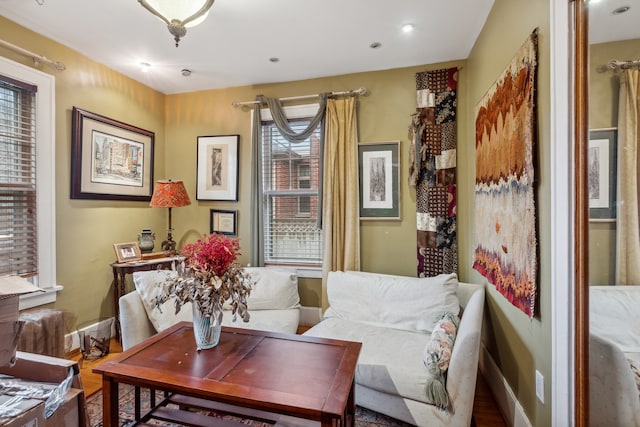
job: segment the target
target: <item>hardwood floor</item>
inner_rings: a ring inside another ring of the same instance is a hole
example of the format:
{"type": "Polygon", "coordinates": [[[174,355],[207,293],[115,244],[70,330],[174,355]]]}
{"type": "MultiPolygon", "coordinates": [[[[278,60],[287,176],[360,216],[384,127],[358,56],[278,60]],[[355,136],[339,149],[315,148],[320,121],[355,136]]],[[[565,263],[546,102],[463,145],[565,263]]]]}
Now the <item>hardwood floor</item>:
{"type": "MultiPolygon", "coordinates": [[[[489,389],[481,375],[478,375],[474,404],[473,417],[475,427],[506,427],[506,424],[489,389]]],[[[79,352],[69,355],[68,358],[77,361],[80,367],[82,383],[87,397],[100,390],[102,386],[102,380],[100,376],[92,372],[93,367],[107,360],[122,351],[121,345],[113,339],[110,344],[110,353],[106,356],[100,359],[94,360],[83,360],[79,352]]]]}

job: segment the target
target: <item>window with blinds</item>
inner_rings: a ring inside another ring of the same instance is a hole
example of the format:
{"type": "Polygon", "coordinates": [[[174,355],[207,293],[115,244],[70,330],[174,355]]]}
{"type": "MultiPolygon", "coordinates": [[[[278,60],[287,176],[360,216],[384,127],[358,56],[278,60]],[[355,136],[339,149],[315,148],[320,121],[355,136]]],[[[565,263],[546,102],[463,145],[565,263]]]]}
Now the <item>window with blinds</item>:
{"type": "Polygon", "coordinates": [[[37,248],[36,193],[36,114],[35,103],[36,87],[0,75],[0,275],[19,275],[25,277],[36,275],[38,271],[37,248]]]}
{"type": "MultiPolygon", "coordinates": [[[[298,143],[291,143],[284,138],[273,122],[262,122],[263,172],[264,240],[264,259],[267,264],[285,264],[322,265],[322,248],[321,231],[317,225],[319,207],[320,127],[305,141],[298,143]]],[[[290,120],[291,128],[298,132],[308,126],[309,120],[290,120]]]]}

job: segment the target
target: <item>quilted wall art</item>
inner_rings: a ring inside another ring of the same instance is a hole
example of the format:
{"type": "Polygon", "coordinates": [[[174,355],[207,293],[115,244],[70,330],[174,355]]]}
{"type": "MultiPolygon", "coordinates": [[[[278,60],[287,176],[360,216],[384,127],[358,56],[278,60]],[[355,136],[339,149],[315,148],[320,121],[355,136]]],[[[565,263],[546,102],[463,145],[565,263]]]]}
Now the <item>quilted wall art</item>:
{"type": "Polygon", "coordinates": [[[474,253],[473,267],[496,286],[497,290],[515,306],[531,317],[535,315],[537,286],[537,236],[534,178],[534,167],[536,144],[535,98],[537,63],[537,29],[528,38],[513,58],[507,68],[476,107],[475,134],[476,155],[474,253]]]}
{"type": "Polygon", "coordinates": [[[409,126],[410,150],[410,173],[409,184],[416,188],[417,244],[417,277],[429,277],[444,273],[457,273],[456,204],[456,159],[457,139],[456,128],[457,88],[458,68],[451,68],[416,73],[417,109],[409,126]]]}

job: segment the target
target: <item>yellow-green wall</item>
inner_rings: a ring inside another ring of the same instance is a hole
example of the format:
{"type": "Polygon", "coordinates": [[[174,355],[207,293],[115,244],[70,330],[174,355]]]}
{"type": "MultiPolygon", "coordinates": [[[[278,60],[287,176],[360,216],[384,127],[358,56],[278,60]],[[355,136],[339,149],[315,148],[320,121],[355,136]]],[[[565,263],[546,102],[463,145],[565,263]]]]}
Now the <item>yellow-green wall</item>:
{"type": "MultiPolygon", "coordinates": [[[[78,324],[114,314],[111,288],[112,273],[109,264],[115,260],[113,243],[135,241],[142,227],[150,227],[158,231],[165,226],[166,216],[144,203],[110,201],[70,200],[71,111],[74,106],[155,132],[155,176],[164,176],[165,140],[165,96],[64,46],[30,31],[0,16],[0,39],[66,64],[66,71],[58,72],[44,66],[35,67],[31,59],[0,48],[0,55],[55,76],[55,147],[57,263],[57,283],[65,288],[58,294],[55,307],[68,310],[73,313],[78,324]]],[[[74,329],[76,325],[70,323],[69,328],[74,329]]]]}
{"type": "Polygon", "coordinates": [[[458,197],[460,278],[466,281],[486,283],[485,279],[472,269],[473,255],[473,198],[475,169],[474,126],[474,108],[504,70],[513,56],[534,29],[538,27],[538,72],[536,99],[538,144],[535,154],[537,158],[536,181],[537,188],[536,215],[538,223],[539,267],[538,278],[539,316],[531,319],[514,307],[491,285],[487,286],[485,321],[483,331],[483,343],[501,371],[532,424],[536,426],[547,426],[551,424],[551,376],[552,372],[551,337],[551,304],[550,261],[551,247],[550,224],[551,213],[550,150],[550,11],[549,2],[545,0],[496,0],[486,23],[467,60],[466,84],[468,88],[467,111],[467,138],[459,141],[458,158],[459,184],[458,197]],[[535,369],[540,371],[545,379],[545,404],[541,403],[535,396],[535,369]]]}
{"type": "MultiPolygon", "coordinates": [[[[250,235],[250,182],[251,172],[250,113],[233,107],[231,102],[253,100],[257,94],[276,97],[285,97],[329,91],[342,91],[365,86],[370,93],[358,99],[359,141],[366,142],[399,140],[401,153],[401,221],[361,221],[362,270],[393,274],[416,275],[415,191],[408,186],[408,129],[411,114],[415,111],[415,74],[420,71],[445,67],[462,66],[462,61],[443,64],[354,74],[292,82],[186,93],[167,97],[167,145],[166,158],[171,159],[166,166],[168,176],[184,180],[189,193],[195,194],[196,139],[198,135],[240,134],[239,202],[198,202],[189,207],[175,210],[174,218],[181,231],[187,230],[187,239],[194,237],[208,227],[209,208],[238,209],[239,233],[244,255],[241,261],[248,262],[250,235]]],[[[300,289],[302,304],[308,306],[321,306],[321,284],[319,280],[302,279],[300,289]]],[[[460,85],[458,109],[464,112],[464,86],[460,85]]]]}
{"type": "MultiPolygon", "coordinates": [[[[473,200],[475,160],[473,109],[533,29],[539,27],[538,110],[538,196],[540,317],[532,320],[513,307],[489,285],[483,341],[535,427],[550,425],[551,404],[540,404],[535,397],[534,369],[540,370],[546,379],[545,395],[549,401],[551,394],[550,244],[549,119],[549,3],[545,0],[497,0],[488,20],[467,61],[461,61],[284,83],[212,90],[165,96],[117,73],[65,47],[0,17],[0,38],[65,63],[68,70],[61,72],[43,71],[56,75],[56,205],[58,244],[58,282],[65,287],[54,306],[74,312],[79,323],[113,314],[110,263],[114,258],[112,243],[134,241],[141,228],[150,227],[161,237],[166,226],[166,212],[137,202],[70,200],[71,108],[75,106],[156,132],[155,161],[155,179],[168,178],[184,180],[193,202],[191,206],[173,210],[174,236],[180,245],[208,231],[209,208],[238,209],[239,233],[244,254],[240,261],[248,262],[250,206],[250,113],[232,107],[232,102],[251,100],[258,94],[281,97],[366,87],[371,94],[359,99],[359,137],[362,142],[401,140],[401,221],[366,221],[361,224],[362,270],[395,274],[416,275],[415,191],[408,186],[408,127],[411,113],[415,112],[415,72],[453,66],[460,66],[458,93],[458,221],[459,271],[461,280],[486,283],[471,267],[473,256],[473,200]],[[196,136],[240,134],[239,202],[195,201],[196,136]]],[[[320,306],[321,288],[319,280],[300,280],[302,305],[320,306]]],[[[31,66],[30,60],[1,49],[0,54],[31,66]]]]}
{"type": "MultiPolygon", "coordinates": [[[[589,129],[617,128],[619,83],[617,74],[609,70],[602,70],[610,60],[628,60],[640,57],[640,44],[638,39],[590,45],[589,72],[589,129]]],[[[595,285],[610,285],[615,284],[616,240],[616,226],[615,219],[608,222],[604,221],[591,221],[589,225],[589,254],[595,254],[589,257],[589,283],[595,285]]]]}

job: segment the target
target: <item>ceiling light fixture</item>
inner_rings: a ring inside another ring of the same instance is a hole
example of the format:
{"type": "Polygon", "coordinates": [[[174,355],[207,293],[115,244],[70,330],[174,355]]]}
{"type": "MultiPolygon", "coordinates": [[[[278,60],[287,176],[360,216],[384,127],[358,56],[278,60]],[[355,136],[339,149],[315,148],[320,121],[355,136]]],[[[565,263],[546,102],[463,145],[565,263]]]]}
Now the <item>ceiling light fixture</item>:
{"type": "Polygon", "coordinates": [[[412,32],[413,31],[415,27],[414,24],[408,23],[404,24],[403,24],[401,28],[403,32],[408,33],[412,32]]]}
{"type": "Polygon", "coordinates": [[[191,0],[187,1],[163,0],[138,0],[143,7],[166,23],[169,31],[174,37],[176,47],[178,47],[180,39],[186,35],[186,28],[195,26],[204,21],[206,17],[215,0],[191,0]]]}
{"type": "Polygon", "coordinates": [[[149,63],[145,62],[141,62],[140,64],[141,70],[143,73],[147,73],[150,70],[151,66],[149,63]]]}

